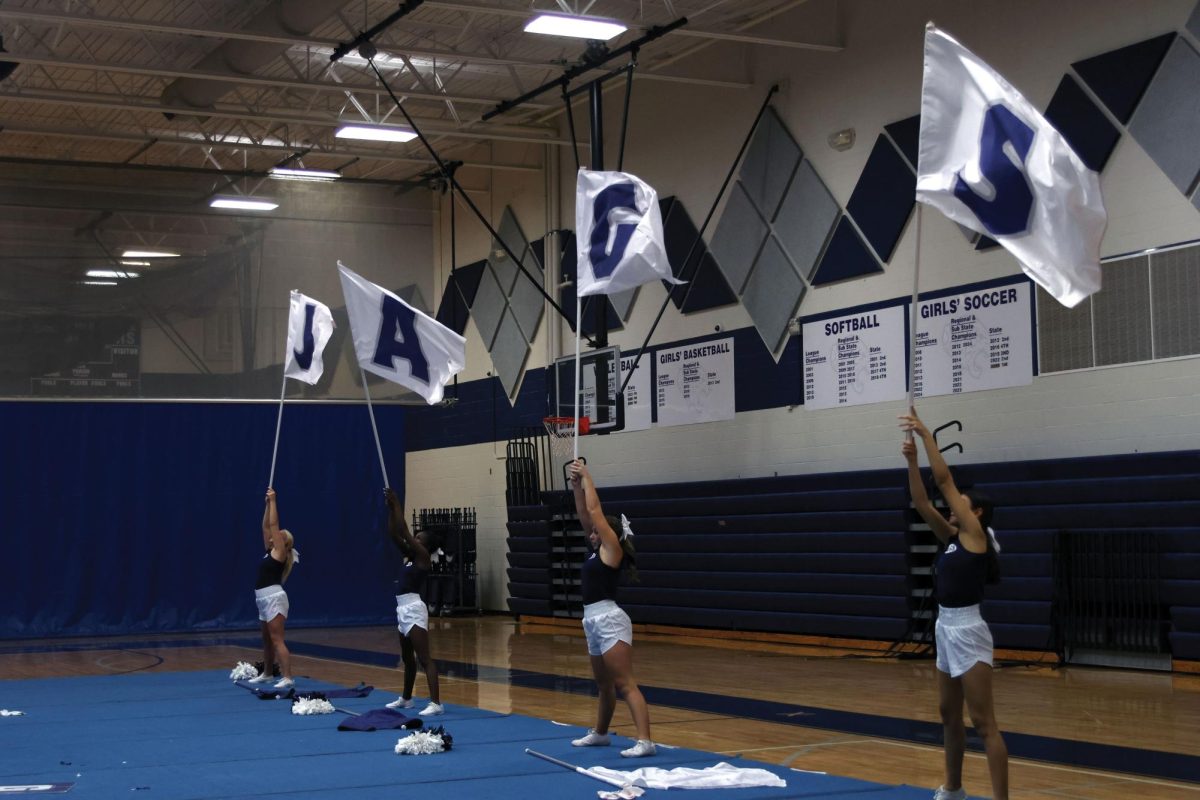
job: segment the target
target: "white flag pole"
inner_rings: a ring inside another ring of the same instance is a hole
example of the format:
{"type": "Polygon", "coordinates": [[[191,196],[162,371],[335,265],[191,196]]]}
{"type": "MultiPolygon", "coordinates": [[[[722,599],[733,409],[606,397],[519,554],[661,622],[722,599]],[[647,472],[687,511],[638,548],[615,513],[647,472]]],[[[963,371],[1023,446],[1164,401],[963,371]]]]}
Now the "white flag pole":
{"type": "Polygon", "coordinates": [[[578,271],[577,269],[576,282],[576,315],[575,338],[575,378],[574,401],[574,415],[573,426],[574,430],[573,451],[573,460],[578,460],[578,444],[580,420],[579,396],[580,388],[580,374],[581,370],[580,351],[582,320],[581,311],[582,303],[581,298],[578,294],[578,271]]]}
{"type": "MultiPolygon", "coordinates": [[[[919,314],[919,280],[921,245],[922,215],[924,203],[917,201],[916,218],[916,231],[915,258],[911,304],[911,334],[909,346],[908,382],[907,405],[906,411],[914,407],[915,387],[915,374],[917,346],[917,333],[919,314]]],[[[907,439],[912,440],[912,431],[907,432],[907,439]]]]}
{"type": "Polygon", "coordinates": [[[385,489],[389,489],[390,486],[383,456],[378,432],[372,406],[365,371],[360,368],[360,373],[362,377],[362,381],[372,428],[384,482],[385,489]]]}
{"type": "Polygon", "coordinates": [[[273,480],[275,472],[277,453],[280,435],[281,423],[285,397],[287,376],[283,375],[283,384],[281,390],[274,445],[271,464],[270,475],[268,482],[268,488],[273,488],[273,480]]]}

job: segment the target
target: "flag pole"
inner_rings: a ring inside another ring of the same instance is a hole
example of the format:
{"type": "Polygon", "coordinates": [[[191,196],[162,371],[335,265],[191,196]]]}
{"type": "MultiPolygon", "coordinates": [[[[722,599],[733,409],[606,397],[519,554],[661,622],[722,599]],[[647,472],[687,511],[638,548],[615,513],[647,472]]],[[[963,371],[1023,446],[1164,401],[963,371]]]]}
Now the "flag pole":
{"type": "Polygon", "coordinates": [[[276,462],[281,426],[282,414],[286,392],[286,384],[287,376],[285,372],[283,378],[277,420],[269,480],[268,481],[268,488],[273,488],[273,480],[275,472],[276,462]]]}
{"type": "MultiPolygon", "coordinates": [[[[915,396],[915,371],[917,347],[917,331],[919,315],[918,303],[919,299],[919,277],[921,253],[922,214],[924,203],[918,201],[916,212],[916,227],[915,259],[911,303],[911,333],[909,347],[907,408],[914,408],[915,396]]],[[[912,431],[907,434],[907,439],[912,440],[912,431]]]]}
{"type": "Polygon", "coordinates": [[[385,489],[389,489],[390,487],[376,423],[368,387],[365,370],[360,367],[360,371],[370,419],[380,465],[383,476],[385,489]]]}
{"type": "Polygon", "coordinates": [[[574,398],[574,413],[573,426],[574,430],[573,451],[573,460],[578,460],[578,444],[580,421],[579,393],[580,389],[581,357],[580,352],[582,320],[581,310],[582,304],[581,298],[578,293],[579,282],[577,267],[575,285],[576,290],[575,341],[574,398]]]}

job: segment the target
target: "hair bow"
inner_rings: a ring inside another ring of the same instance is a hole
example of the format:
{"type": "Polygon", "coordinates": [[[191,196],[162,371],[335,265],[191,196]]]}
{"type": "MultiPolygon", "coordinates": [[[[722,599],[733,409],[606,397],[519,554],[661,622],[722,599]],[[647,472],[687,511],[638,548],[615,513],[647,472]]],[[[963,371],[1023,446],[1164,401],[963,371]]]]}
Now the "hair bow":
{"type": "Polygon", "coordinates": [[[631,528],[628,520],[624,514],[621,514],[620,519],[622,531],[620,539],[623,540],[634,537],[634,533],[631,528]]]}

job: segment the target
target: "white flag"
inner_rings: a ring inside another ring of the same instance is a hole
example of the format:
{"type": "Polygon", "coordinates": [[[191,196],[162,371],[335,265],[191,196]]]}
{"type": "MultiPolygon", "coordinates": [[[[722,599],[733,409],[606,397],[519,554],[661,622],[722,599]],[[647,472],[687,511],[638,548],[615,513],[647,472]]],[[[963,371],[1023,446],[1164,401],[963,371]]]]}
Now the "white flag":
{"type": "Polygon", "coordinates": [[[1100,288],[1099,248],[1107,223],[1097,174],[1086,166],[1063,138],[1023,96],[979,58],[931,24],[926,30],[916,199],[933,206],[958,223],[995,239],[1016,257],[1027,275],[1063,304],[1071,308],[1100,288]]]}
{"type": "Polygon", "coordinates": [[[578,174],[576,202],[577,276],[576,290],[579,296],[616,294],[655,280],[663,280],[673,284],[685,283],[673,277],[667,256],[660,209],[656,191],[636,176],[627,173],[610,171],[592,171],[580,169],[578,174]]]}
{"type": "Polygon", "coordinates": [[[465,367],[465,339],[420,311],[410,306],[393,293],[366,280],[338,262],[338,266],[357,359],[362,369],[411,389],[432,405],[441,401],[445,384],[465,367]]]}
{"type": "Polygon", "coordinates": [[[284,367],[284,376],[303,381],[311,385],[319,381],[323,373],[322,355],[335,327],[330,309],[325,305],[292,289],[290,297],[289,319],[284,367]]]}

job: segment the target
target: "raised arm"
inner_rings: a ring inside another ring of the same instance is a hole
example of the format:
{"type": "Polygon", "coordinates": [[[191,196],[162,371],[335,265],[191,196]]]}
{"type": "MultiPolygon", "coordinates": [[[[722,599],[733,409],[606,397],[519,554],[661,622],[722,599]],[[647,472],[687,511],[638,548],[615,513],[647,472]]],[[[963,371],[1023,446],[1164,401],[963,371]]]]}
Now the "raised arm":
{"type": "Polygon", "coordinates": [[[931,468],[933,478],[941,494],[958,522],[957,532],[972,537],[978,535],[983,542],[983,530],[968,501],[956,487],[953,478],[932,434],[919,418],[914,408],[910,408],[909,414],[900,416],[902,430],[909,431],[922,442],[931,468]]]}
{"type": "Polygon", "coordinates": [[[392,489],[388,488],[385,491],[385,499],[388,509],[388,530],[390,538],[400,549],[410,557],[417,566],[423,569],[429,569],[431,565],[429,552],[411,532],[404,517],[404,511],[398,499],[392,489]]]}
{"type": "Polygon", "coordinates": [[[615,568],[619,567],[624,556],[619,537],[606,520],[592,479],[586,465],[577,459],[569,468],[577,511],[585,531],[595,530],[600,540],[599,552],[602,562],[609,567],[615,568]]]}
{"type": "Polygon", "coordinates": [[[276,494],[272,488],[266,491],[265,504],[262,526],[264,549],[272,551],[278,550],[282,554],[287,549],[280,531],[276,501],[276,494]]]}
{"type": "Polygon", "coordinates": [[[909,486],[914,507],[923,520],[927,523],[934,534],[941,541],[946,543],[953,534],[954,530],[943,516],[933,505],[928,496],[919,469],[916,443],[910,439],[902,443],[902,453],[907,461],[909,486]]]}

